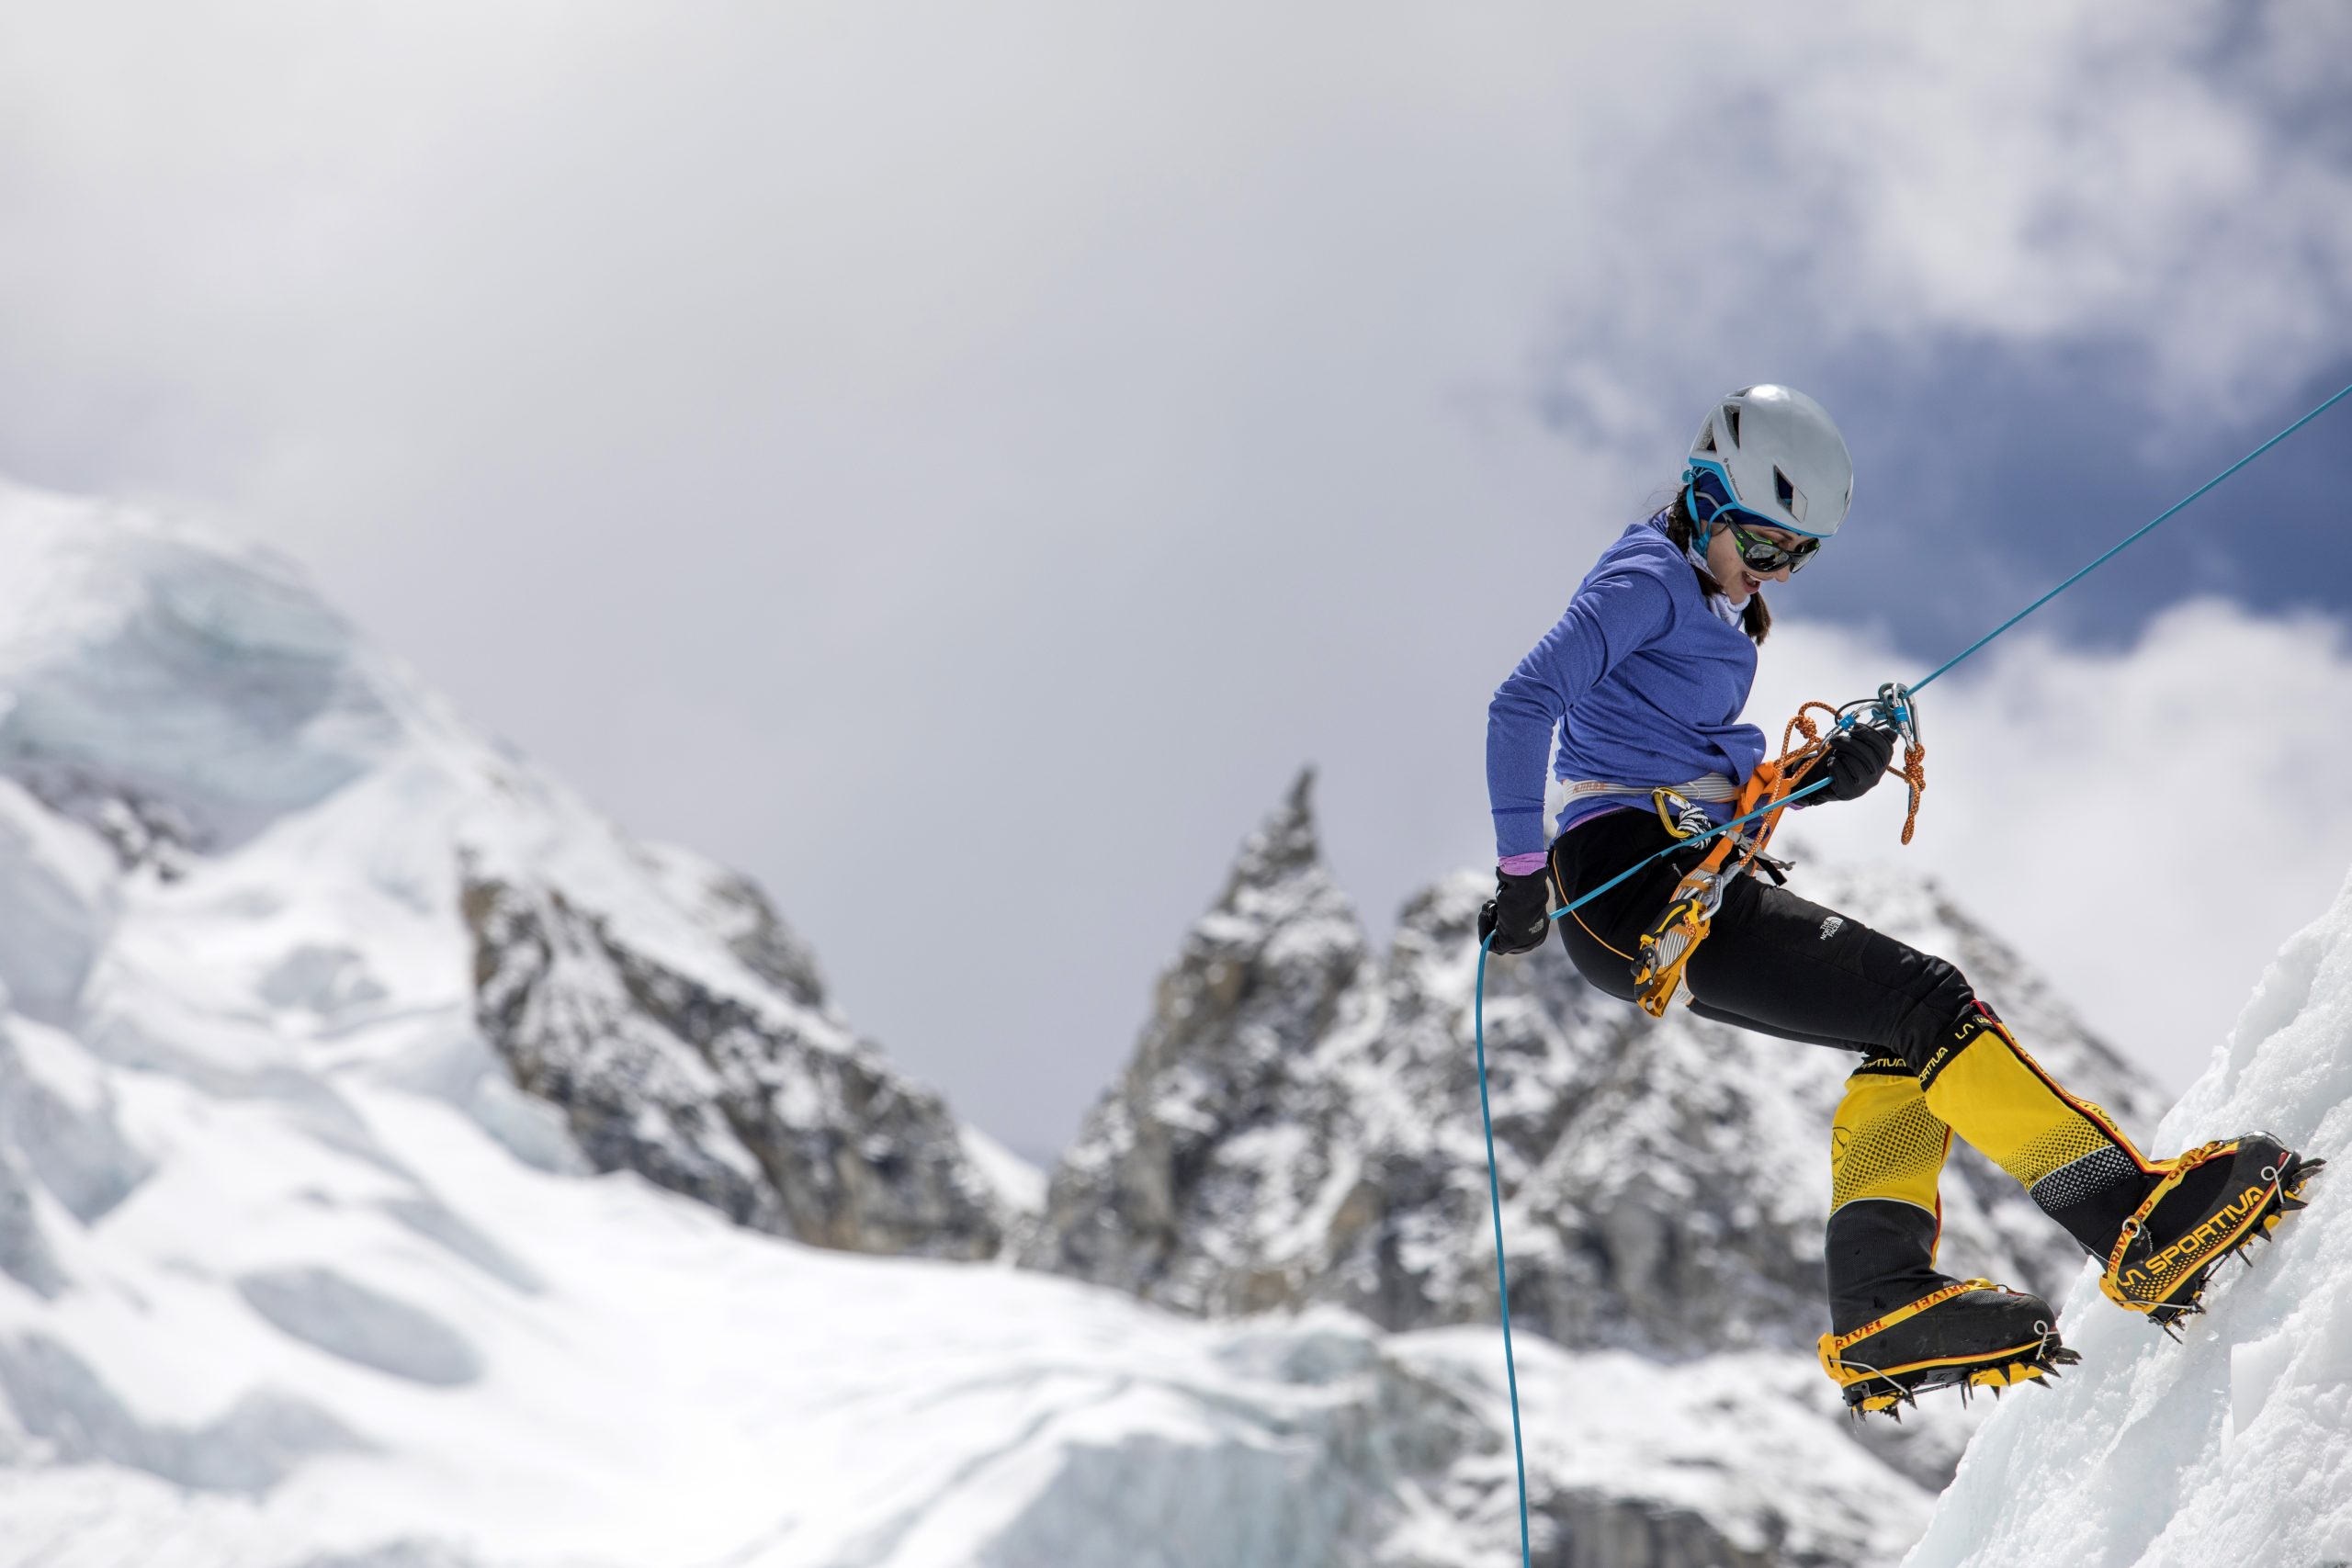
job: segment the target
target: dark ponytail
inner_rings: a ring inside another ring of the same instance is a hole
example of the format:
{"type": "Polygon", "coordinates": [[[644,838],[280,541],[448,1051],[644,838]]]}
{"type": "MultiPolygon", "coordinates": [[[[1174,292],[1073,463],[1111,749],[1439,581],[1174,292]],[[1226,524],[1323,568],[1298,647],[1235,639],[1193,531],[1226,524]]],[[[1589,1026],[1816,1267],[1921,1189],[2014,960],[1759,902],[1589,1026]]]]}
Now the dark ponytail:
{"type": "MultiPolygon", "coordinates": [[[[1689,550],[1695,533],[1695,525],[1687,509],[1683,492],[1677,491],[1666,513],[1666,531],[1668,538],[1679,549],[1689,550]]],[[[1761,592],[1749,595],[1742,613],[1742,629],[1758,646],[1765,642],[1771,624],[1771,615],[1761,592]]],[[[1723,588],[1708,571],[1694,567],[1694,574],[1703,592],[1723,593],[1723,588]]]]}

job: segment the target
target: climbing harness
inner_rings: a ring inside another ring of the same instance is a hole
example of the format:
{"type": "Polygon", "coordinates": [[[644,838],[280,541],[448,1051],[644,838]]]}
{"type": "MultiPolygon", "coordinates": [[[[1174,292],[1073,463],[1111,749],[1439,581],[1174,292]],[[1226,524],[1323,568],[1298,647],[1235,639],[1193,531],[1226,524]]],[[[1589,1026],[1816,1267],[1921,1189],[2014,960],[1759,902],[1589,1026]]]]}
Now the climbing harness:
{"type": "MultiPolygon", "coordinates": [[[[1871,721],[1892,728],[1905,743],[1905,761],[1895,772],[1906,780],[1911,795],[1901,841],[1910,843],[1926,782],[1915,694],[2120,552],[2352,394],[2348,384],[1916,682],[1883,684],[1876,694],[1831,710],[1826,704],[1806,703],[1784,732],[1781,758],[1758,764],[1757,775],[1771,772],[1760,787],[1753,775],[1737,798],[1738,813],[1725,822],[1682,836],[1550,914],[1552,921],[1568,915],[1664,857],[1713,838],[1720,841],[1678,887],[1666,911],[1643,939],[1635,983],[1648,965],[1650,976],[1642,995],[1644,1008],[1658,1017],[1681,987],[1683,971],[1720,903],[1728,878],[1769,860],[1761,852],[1781,812],[1829,784],[1826,776],[1790,788],[1812,757],[1826,746],[1805,715],[1816,707],[1831,713],[1837,728],[1871,721]],[[1760,818],[1763,824],[1747,835],[1737,831],[1760,818]],[[1728,872],[1721,869],[1736,851],[1740,857],[1728,872]],[[1664,992],[1654,1008],[1650,993],[1662,987],[1664,992]],[[1713,880],[1693,887],[1702,872],[1713,880]]],[[[1474,1031],[1488,1176],[1517,1482],[1522,1568],[1532,1568],[1524,1457],[1510,1316],[1510,1298],[1483,1030],[1484,979],[1492,936],[1480,943],[1474,993],[1474,1031]]],[[[1653,795],[1663,818],[1672,790],[1653,795]]]]}
{"type": "MultiPolygon", "coordinates": [[[[1780,864],[1763,852],[1785,808],[1796,798],[1792,786],[1829,746],[1809,714],[1816,709],[1827,716],[1832,728],[1848,728],[1866,708],[1872,721],[1887,725],[1905,745],[1905,760],[1899,772],[1911,788],[1902,842],[1910,843],[1925,784],[1925,750],[1919,741],[1916,705],[1899,682],[1882,685],[1878,696],[1836,708],[1820,702],[1805,702],[1785,728],[1780,757],[1759,762],[1736,798],[1739,812],[1762,818],[1750,832],[1721,836],[1707,855],[1683,877],[1658,917],[1640,939],[1633,975],[1639,1005],[1653,1017],[1662,1017],[1677,996],[1688,999],[1685,969],[1708,932],[1728,886],[1738,875],[1764,869],[1778,880],[1780,864]]],[[[1653,792],[1662,819],[1667,818],[1667,798],[1676,791],[1653,792]]],[[[1681,833],[1679,822],[1669,820],[1668,827],[1688,843],[1704,832],[1681,833]]]]}

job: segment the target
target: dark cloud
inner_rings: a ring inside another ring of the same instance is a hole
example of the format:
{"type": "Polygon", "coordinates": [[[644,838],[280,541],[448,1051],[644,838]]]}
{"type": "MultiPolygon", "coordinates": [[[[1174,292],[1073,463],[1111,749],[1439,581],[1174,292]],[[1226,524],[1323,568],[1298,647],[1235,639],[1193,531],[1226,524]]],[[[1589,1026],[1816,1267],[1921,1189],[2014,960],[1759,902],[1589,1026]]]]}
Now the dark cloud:
{"type": "MultiPolygon", "coordinates": [[[[1863,469],[1852,533],[1802,586],[1807,614],[1883,623],[1900,648],[1931,667],[1961,650],[2351,381],[2352,354],[2248,410],[2218,411],[2208,422],[2152,419],[2141,382],[2149,372],[2143,359],[2127,352],[1950,346],[1892,369],[1875,361],[1825,371],[1863,469]]],[[[2338,497],[2352,441],[2351,399],[2139,540],[2034,615],[2037,623],[2078,640],[2112,648],[2181,601],[2221,593],[2261,611],[2307,610],[2340,615],[2352,572],[2352,497],[2338,497]]]]}

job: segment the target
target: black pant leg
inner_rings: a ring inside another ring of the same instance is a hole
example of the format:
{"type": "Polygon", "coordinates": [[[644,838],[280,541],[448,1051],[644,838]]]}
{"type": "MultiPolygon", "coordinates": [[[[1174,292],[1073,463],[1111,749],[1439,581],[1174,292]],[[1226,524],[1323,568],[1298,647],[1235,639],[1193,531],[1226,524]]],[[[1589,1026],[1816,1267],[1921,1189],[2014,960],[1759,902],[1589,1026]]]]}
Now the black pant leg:
{"type": "Polygon", "coordinates": [[[1743,876],[1729,885],[1708,937],[1691,959],[1686,972],[1693,997],[1709,1010],[1752,1021],[1775,1032],[1804,1038],[1831,1037],[1858,1043],[1871,1052],[1902,1055],[1916,1073],[1941,1043],[1949,1024],[1974,1003],[1973,990],[1956,965],[1883,934],[1870,926],[1757,878],[1743,876]]]}
{"type": "MultiPolygon", "coordinates": [[[[1731,882],[1710,931],[1686,971],[1698,1014],[1800,1043],[1903,1055],[1917,1067],[1932,1052],[1946,1025],[1973,1001],[1973,992],[1956,966],[1752,875],[1731,882]]],[[[1662,909],[1683,874],[1707,852],[1703,845],[1667,854],[1557,922],[1573,962],[1589,984],[1622,999],[1634,999],[1631,972],[1640,936],[1662,909]]],[[[1566,903],[1675,840],[1653,812],[1627,809],[1587,818],[1555,839],[1551,858],[1556,890],[1566,903]]]]}

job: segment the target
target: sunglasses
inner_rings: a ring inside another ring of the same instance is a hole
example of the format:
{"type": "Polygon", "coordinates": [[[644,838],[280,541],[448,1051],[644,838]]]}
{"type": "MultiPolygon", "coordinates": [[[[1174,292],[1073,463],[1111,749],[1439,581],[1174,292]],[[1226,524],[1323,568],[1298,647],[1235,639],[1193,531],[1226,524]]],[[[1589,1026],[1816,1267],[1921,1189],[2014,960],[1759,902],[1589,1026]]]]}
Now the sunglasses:
{"type": "Polygon", "coordinates": [[[1711,526],[1720,525],[1730,529],[1741,562],[1755,573],[1770,573],[1786,567],[1792,572],[1802,570],[1819,551],[1821,540],[1802,536],[1795,544],[1784,546],[1754,531],[1764,528],[1788,533],[1786,526],[1739,505],[1724,471],[1716,465],[1694,458],[1686,487],[1685,503],[1694,520],[1711,526]]]}

